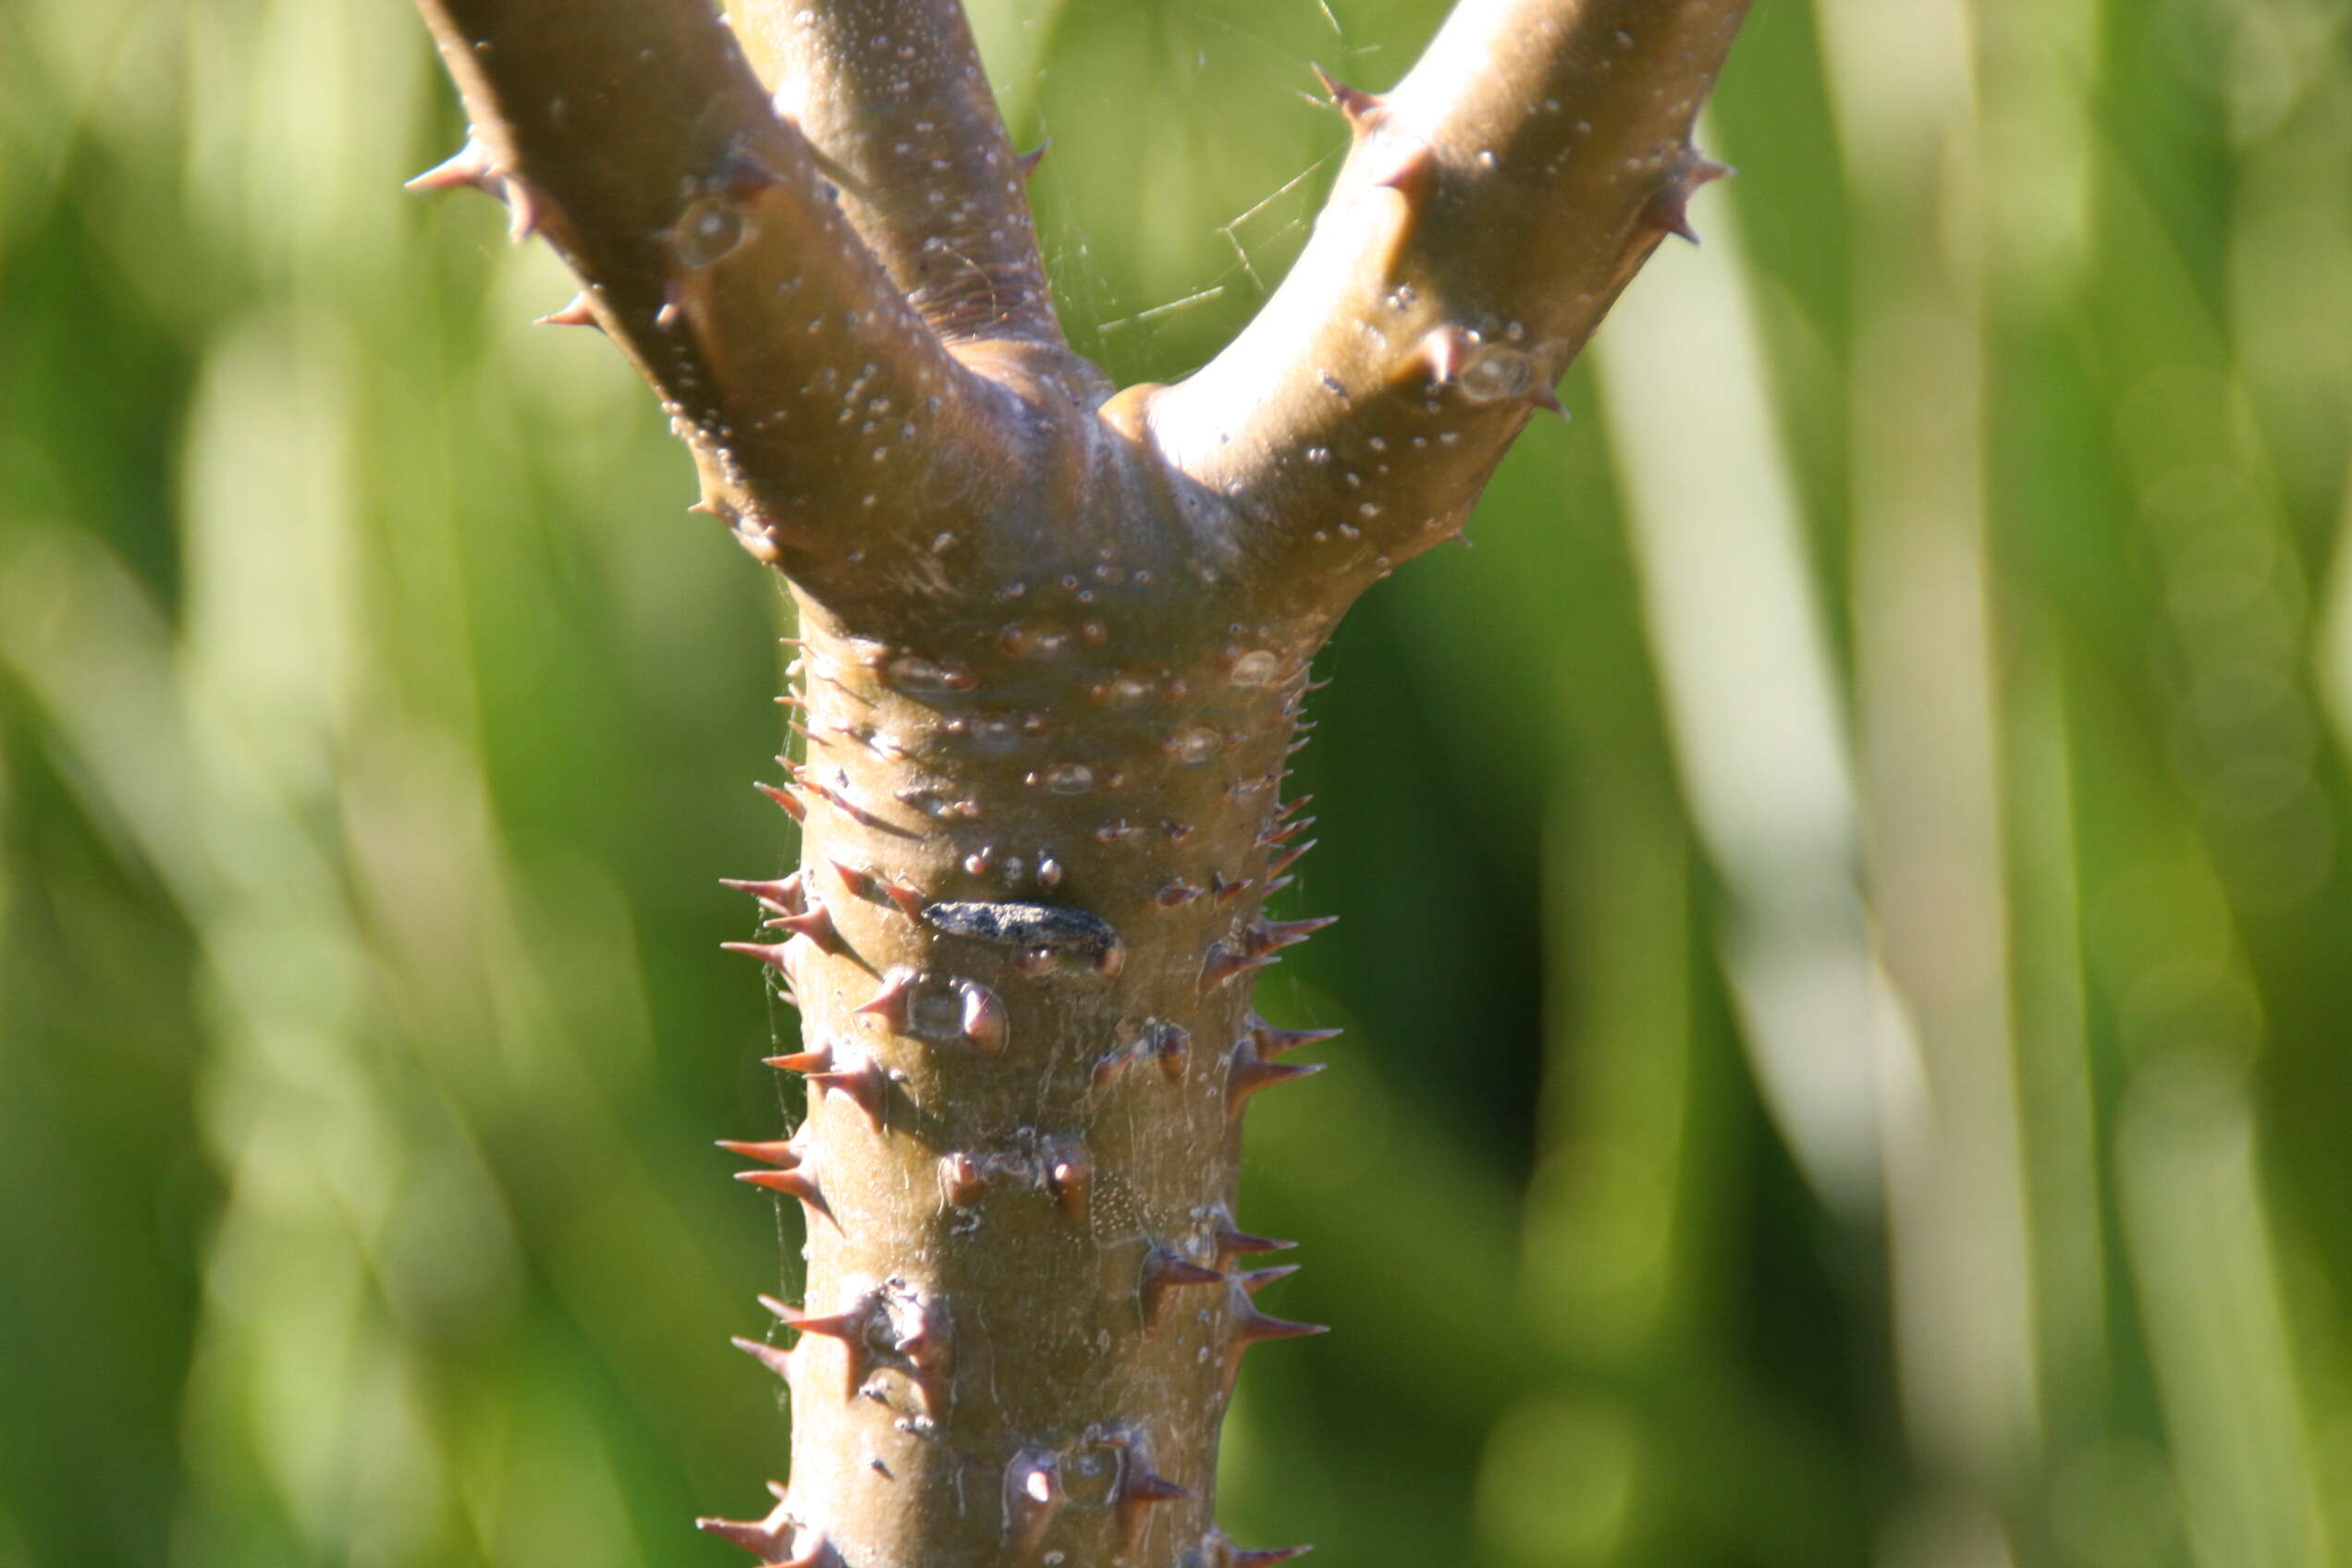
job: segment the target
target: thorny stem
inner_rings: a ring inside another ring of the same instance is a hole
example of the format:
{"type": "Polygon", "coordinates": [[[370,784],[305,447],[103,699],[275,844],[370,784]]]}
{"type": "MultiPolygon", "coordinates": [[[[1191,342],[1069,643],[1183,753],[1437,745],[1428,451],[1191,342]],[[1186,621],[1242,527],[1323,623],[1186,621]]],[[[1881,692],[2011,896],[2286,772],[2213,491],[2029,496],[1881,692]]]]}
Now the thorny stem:
{"type": "Polygon", "coordinates": [[[944,0],[734,0],[750,63],[704,0],[419,0],[474,121],[469,151],[426,183],[479,183],[554,242],[587,287],[583,314],[610,331],[670,405],[704,473],[704,503],[791,583],[804,640],[794,702],[806,754],[770,792],[803,826],[797,870],[747,882],[777,939],[740,945],[781,974],[802,1011],[802,1049],[773,1060],[809,1083],[809,1117],[791,1138],[732,1141],[753,1183],[800,1201],[809,1220],[807,1298],[743,1346],[792,1386],[793,1480],[766,1519],[704,1526],[798,1568],[1251,1568],[1292,1554],[1238,1550],[1213,1523],[1217,1431],[1244,1349],[1313,1329],[1261,1312],[1245,1255],[1269,1247],[1234,1223],[1242,1112],[1256,1093],[1314,1070],[1281,1058],[1319,1037],[1276,1030],[1250,1011],[1256,973],[1321,925],[1264,916],[1310,826],[1281,795],[1310,660],[1364,585],[1456,527],[1508,442],[1711,167],[1687,141],[1745,0],[1468,0],[1388,100],[1330,84],[1357,141],[1313,243],[1256,324],[1192,382],[1119,392],[1065,347],[1049,313],[1023,190],[959,13],[944,0]],[[780,116],[752,68],[779,83],[780,116]]]}

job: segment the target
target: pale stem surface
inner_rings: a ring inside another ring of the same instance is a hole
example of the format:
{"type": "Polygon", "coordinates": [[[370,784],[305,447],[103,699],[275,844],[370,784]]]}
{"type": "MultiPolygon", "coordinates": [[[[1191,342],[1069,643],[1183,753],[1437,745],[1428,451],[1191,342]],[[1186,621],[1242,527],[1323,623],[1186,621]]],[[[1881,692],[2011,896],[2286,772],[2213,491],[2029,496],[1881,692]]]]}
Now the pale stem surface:
{"type": "Polygon", "coordinates": [[[1710,168],[1688,146],[1689,128],[1744,8],[1738,0],[1468,0],[1389,100],[1333,86],[1357,142],[1306,254],[1256,325],[1190,383],[1120,392],[1066,349],[1051,318],[1020,180],[957,7],[932,0],[737,1],[735,33],[696,0],[420,0],[474,122],[474,148],[452,177],[503,194],[582,276],[586,306],[665,397],[703,472],[706,505],[792,583],[805,639],[790,694],[802,753],[770,794],[803,826],[796,870],[746,881],[776,938],[741,946],[778,973],[803,1011],[802,1048],[774,1062],[808,1079],[810,1115],[790,1139],[747,1129],[744,1180],[801,1202],[809,1226],[806,1303],[768,1305],[780,1329],[739,1342],[792,1386],[794,1477],[766,1518],[705,1526],[797,1568],[995,1568],[1033,1563],[1257,1568],[1291,1554],[1238,1550],[1213,1522],[1218,1430],[1243,1351],[1310,1331],[1256,1305],[1284,1270],[1254,1268],[1233,1211],[1243,1110],[1256,1094],[1313,1071],[1285,1057],[1321,1037],[1276,1030],[1250,1011],[1256,974],[1324,923],[1265,918],[1311,827],[1282,790],[1313,655],[1367,582],[1456,529],[1506,445],[1710,168]]]}

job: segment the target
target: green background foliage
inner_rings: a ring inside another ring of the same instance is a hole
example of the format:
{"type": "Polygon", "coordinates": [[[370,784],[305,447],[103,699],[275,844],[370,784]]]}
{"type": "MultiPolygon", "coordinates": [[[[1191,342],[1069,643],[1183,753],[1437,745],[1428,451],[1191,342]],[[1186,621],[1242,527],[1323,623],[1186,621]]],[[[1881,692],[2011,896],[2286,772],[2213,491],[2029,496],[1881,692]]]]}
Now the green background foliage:
{"type": "MultiPolygon", "coordinates": [[[[2316,1568],[2352,1555],[2352,902],[2344,745],[2352,714],[2352,18],[2327,0],[1760,0],[1702,138],[1744,175],[1695,204],[1706,246],[1664,251],[1497,479],[1472,534],[1378,587],[1328,650],[1303,777],[1323,821],[1288,911],[1347,917],[1268,979],[1278,1023],[1349,1026],[1329,1073],[1253,1112],[1243,1221],[1306,1243],[1270,1306],[1340,1331],[1254,1357],[1228,1431],[1226,1523],[1244,1543],[1316,1539],[1328,1563],[1542,1568],[2316,1568]]],[[[10,0],[0,39],[0,1568],[592,1568],[731,1562],[688,1517],[749,1509],[787,1463],[777,1388],[725,1343],[762,1323],[753,1292],[794,1282],[797,1222],[730,1181],[710,1138],[775,1134],[792,1111],[758,1059],[794,1026],[717,948],[753,919],[713,878],[771,873],[790,852],[782,820],[747,788],[779,743],[780,597],[706,520],[657,411],[599,337],[530,326],[568,294],[544,248],[507,249],[490,202],[399,194],[461,131],[413,17],[387,0],[10,0]]],[[[1054,140],[1037,196],[1072,334],[1123,378],[1174,379],[1247,316],[1296,248],[1345,132],[1308,100],[1310,61],[1386,86],[1435,23],[1431,0],[991,0],[974,11],[1017,137],[1054,140]]]]}

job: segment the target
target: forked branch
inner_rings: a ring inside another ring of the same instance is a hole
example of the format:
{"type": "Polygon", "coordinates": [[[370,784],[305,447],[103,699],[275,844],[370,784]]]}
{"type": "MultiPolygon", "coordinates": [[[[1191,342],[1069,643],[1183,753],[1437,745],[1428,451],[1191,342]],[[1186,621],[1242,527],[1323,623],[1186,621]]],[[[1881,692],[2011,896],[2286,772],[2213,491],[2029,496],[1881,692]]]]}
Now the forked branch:
{"type": "Polygon", "coordinates": [[[468,148],[421,182],[479,184],[510,203],[516,234],[543,233],[583,283],[580,312],[612,335],[662,396],[698,459],[706,506],[725,516],[755,556],[820,582],[857,555],[867,572],[888,570],[888,553],[918,551],[937,527],[991,510],[1025,447],[1015,400],[952,358],[854,231],[813,147],[776,113],[728,28],[704,0],[419,0],[472,122],[468,148]]]}
{"type": "Polygon", "coordinates": [[[1200,373],[1150,402],[1149,428],[1168,460],[1231,503],[1274,592],[1345,601],[1383,570],[1457,533],[1485,479],[1534,409],[1552,404],[1551,387],[1662,235],[1688,231],[1684,207],[1697,187],[1725,172],[1692,149],[1690,129],[1745,11],[1747,0],[1463,0],[1411,74],[1386,97],[1328,82],[1355,142],[1305,254],[1245,332],[1200,373]]]}

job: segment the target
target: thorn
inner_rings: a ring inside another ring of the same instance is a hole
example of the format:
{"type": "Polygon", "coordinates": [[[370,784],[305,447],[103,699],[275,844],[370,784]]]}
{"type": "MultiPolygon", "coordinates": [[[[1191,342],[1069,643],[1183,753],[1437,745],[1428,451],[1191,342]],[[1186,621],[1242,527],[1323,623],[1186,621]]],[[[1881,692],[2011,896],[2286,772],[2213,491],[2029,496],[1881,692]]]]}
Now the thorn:
{"type": "MultiPolygon", "coordinates": [[[[790,693],[777,695],[772,700],[774,704],[792,707],[802,712],[809,711],[810,705],[804,697],[790,693]]],[[[690,507],[690,510],[696,509],[690,507]]]]}
{"type": "Polygon", "coordinates": [[[1278,876],[1317,845],[1319,840],[1311,839],[1290,848],[1269,861],[1267,869],[1268,876],[1278,876]]]}
{"type": "Polygon", "coordinates": [[[1260,923],[1248,928],[1243,934],[1246,951],[1254,955],[1274,952],[1302,943],[1314,934],[1336,923],[1338,915],[1281,922],[1260,923]]]}
{"type": "Polygon", "coordinates": [[[1234,1284],[1234,1305],[1233,1344],[1237,1351],[1257,1343],[1280,1340],[1320,1335],[1329,1331],[1328,1326],[1272,1317],[1257,1310],[1237,1280],[1234,1284]]]}
{"type": "Polygon", "coordinates": [[[782,809],[797,823],[804,823],[806,818],[806,805],[788,790],[768,784],[764,781],[755,781],[754,787],[782,809]]]}
{"type": "Polygon", "coordinates": [[[1654,226],[1697,245],[1701,239],[1688,219],[1687,207],[1690,198],[1704,185],[1729,176],[1733,170],[1705,157],[1694,149],[1687,149],[1687,157],[1669,184],[1653,198],[1648,216],[1654,226]]]}
{"type": "Polygon", "coordinates": [[[1227,1090],[1230,1118],[1238,1118],[1250,1096],[1266,1088],[1322,1072],[1324,1064],[1269,1063],[1260,1059],[1251,1041],[1245,1038],[1235,1046],[1229,1072],[1227,1090]]]}
{"type": "Polygon", "coordinates": [[[1393,190],[1415,207],[1425,206],[1439,170],[1435,153],[1426,142],[1393,135],[1384,139],[1385,163],[1366,176],[1368,184],[1393,190]]]}
{"type": "Polygon", "coordinates": [[[1281,876],[1271,878],[1267,884],[1265,897],[1269,900],[1294,883],[1296,877],[1290,876],[1281,876]]]}
{"type": "Polygon", "coordinates": [[[740,1157],[783,1168],[798,1167],[804,1156],[797,1144],[789,1140],[756,1142],[717,1140],[715,1145],[740,1157]]]}
{"type": "Polygon", "coordinates": [[[1238,1231],[1229,1216],[1220,1213],[1212,1237],[1220,1265],[1236,1256],[1260,1254],[1291,1250],[1297,1245],[1295,1242],[1263,1237],[1238,1231]]]}
{"type": "Polygon", "coordinates": [[[1035,148],[1015,154],[1018,177],[1024,184],[1034,178],[1035,172],[1044,160],[1051,147],[1051,137],[1043,140],[1035,148]]]}
{"type": "Polygon", "coordinates": [[[1546,410],[1563,420],[1571,416],[1560,400],[1554,388],[1548,385],[1538,383],[1537,388],[1529,397],[1536,407],[1546,410]]]}
{"type": "Polygon", "coordinates": [[[1466,332],[1459,325],[1446,325],[1433,329],[1422,338],[1417,348],[1417,358],[1427,368],[1428,380],[1437,386],[1450,385],[1457,380],[1472,346],[1466,332]]]}
{"type": "Polygon", "coordinates": [[[871,1014],[882,1017],[893,1032],[905,1033],[910,1020],[912,996],[917,985],[920,972],[909,966],[894,966],[883,975],[873,997],[866,1002],[853,1011],[853,1014],[871,1014]]]}
{"type": "Polygon", "coordinates": [[[1230,882],[1225,879],[1221,873],[1212,872],[1211,891],[1219,904],[1230,902],[1252,885],[1252,879],[1246,878],[1230,882]]]}
{"type": "Polygon", "coordinates": [[[1000,1050],[1005,1044],[1007,1024],[1004,1007],[995,992],[981,985],[967,981],[962,983],[962,1007],[960,1025],[962,1034],[977,1048],[992,1052],[1000,1050]]]}
{"type": "Polygon", "coordinates": [[[1074,1219],[1084,1219],[1090,1198],[1092,1173],[1092,1159],[1084,1143],[1075,1138],[1050,1138],[1045,1145],[1047,1187],[1065,1213],[1074,1219]]]}
{"type": "Polygon", "coordinates": [[[764,1064],[778,1070],[803,1074],[828,1071],[832,1065],[832,1047],[827,1043],[812,1049],[763,1059],[764,1064]]]}
{"type": "Polygon", "coordinates": [[[758,1170],[736,1172],[736,1180],[792,1197],[835,1223],[838,1229],[839,1222],[832,1214],[815,1178],[805,1171],[794,1170],[758,1170]]]}
{"type": "Polygon", "coordinates": [[[720,879],[721,886],[750,894],[766,905],[781,913],[796,913],[805,907],[802,888],[802,874],[795,872],[787,877],[766,880],[720,879]]]}
{"type": "Polygon", "coordinates": [[[943,1156],[939,1162],[941,1184],[949,1203],[957,1207],[968,1207],[979,1202],[987,1189],[987,1176],[980,1162],[967,1153],[959,1151],[943,1156]]]}
{"type": "Polygon", "coordinates": [[[1245,1292],[1254,1296],[1268,1286],[1298,1272],[1300,1265],[1280,1265],[1237,1273],[1232,1277],[1243,1285],[1245,1292]]]}
{"type": "Polygon", "coordinates": [[[820,902],[813,904],[805,913],[781,915],[764,923],[770,926],[784,928],[809,939],[826,953],[837,956],[847,954],[851,950],[840,936],[828,909],[820,902]]]}
{"type": "Polygon", "coordinates": [[[1283,821],[1279,817],[1259,833],[1256,841],[1259,847],[1271,849],[1280,847],[1315,824],[1318,819],[1312,816],[1305,816],[1292,821],[1283,821]]]}
{"type": "Polygon", "coordinates": [[[533,325],[601,328],[601,325],[589,307],[588,296],[584,291],[577,294],[564,308],[535,320],[533,325]]]}
{"type": "Polygon", "coordinates": [[[806,1081],[812,1087],[820,1091],[838,1091],[847,1095],[865,1112],[877,1132],[883,1128],[890,1080],[888,1072],[877,1060],[868,1056],[861,1067],[851,1070],[831,1070],[808,1073],[806,1081]]]}
{"type": "Polygon", "coordinates": [[[1197,984],[1197,990],[1205,994],[1217,989],[1240,975],[1278,963],[1280,959],[1268,955],[1251,957],[1232,949],[1220,940],[1212,943],[1206,953],[1203,967],[1197,984]]]}
{"type": "Polygon", "coordinates": [[[1207,1542],[1208,1551],[1201,1568],[1265,1568],[1297,1558],[1313,1550],[1311,1546],[1303,1545],[1276,1549],[1238,1549],[1221,1529],[1213,1529],[1207,1542]]]}
{"type": "Polygon", "coordinates": [[[790,971],[787,957],[790,943],[766,944],[747,942],[728,942],[720,944],[723,950],[753,956],[790,978],[790,971]]]}
{"type": "Polygon", "coordinates": [[[510,215],[508,233],[510,244],[520,244],[533,237],[542,227],[543,202],[537,192],[518,175],[508,174],[500,177],[504,198],[508,204],[510,215]]]}
{"type": "Polygon", "coordinates": [[[880,885],[882,892],[899,911],[911,920],[919,920],[922,910],[930,902],[917,888],[894,882],[885,882],[880,885]]]}
{"type": "Polygon", "coordinates": [[[721,161],[712,188],[732,202],[741,204],[756,200],[766,189],[779,182],[781,177],[753,154],[740,147],[731,147],[721,161]]]}
{"type": "Polygon", "coordinates": [[[806,1315],[774,1298],[763,1295],[757,1299],[778,1319],[803,1335],[815,1335],[838,1341],[843,1345],[847,1366],[845,1398],[854,1398],[870,1367],[871,1349],[868,1333],[873,1321],[874,1302],[871,1296],[863,1297],[850,1310],[831,1315],[806,1315]]]}
{"type": "Polygon", "coordinates": [[[1147,1040],[1148,1047],[1165,1077],[1171,1083],[1183,1081],[1188,1072],[1191,1057],[1191,1036],[1182,1026],[1170,1023],[1158,1027],[1147,1040]]]}
{"type": "Polygon", "coordinates": [[[1178,878],[1163,884],[1157,893],[1157,901],[1162,908],[1174,908],[1188,903],[1201,896],[1205,889],[1178,878]]]}
{"type": "Polygon", "coordinates": [[[1338,1037],[1345,1031],[1338,1028],[1313,1030],[1291,1030],[1276,1028],[1253,1012],[1246,1026],[1259,1055],[1269,1061],[1291,1050],[1338,1037]]]}
{"type": "Polygon", "coordinates": [[[827,1543],[821,1532],[800,1531],[811,1537],[808,1549],[799,1556],[790,1555],[792,1537],[800,1527],[791,1513],[785,1487],[771,1480],[769,1489],[778,1500],[776,1507],[762,1521],[740,1522],[710,1517],[696,1518],[695,1527],[753,1551],[767,1568],[821,1568],[827,1543]]]}
{"type": "Polygon", "coordinates": [[[1314,792],[1306,792],[1281,805],[1276,812],[1277,820],[1286,819],[1313,801],[1315,797],[1314,792]]]}
{"type": "Polygon", "coordinates": [[[462,187],[472,187],[504,200],[500,190],[501,179],[492,164],[486,150],[471,136],[465,144],[450,157],[405,182],[404,189],[417,193],[436,192],[462,187]]]}
{"type": "Polygon", "coordinates": [[[1049,1450],[1033,1447],[1022,1449],[1007,1465],[1004,1496],[1006,1532],[1011,1542],[1011,1560],[1016,1563],[1027,1562],[1037,1550],[1047,1529],[1066,1499],[1060,1477],[1060,1455],[1049,1450]]]}
{"type": "Polygon", "coordinates": [[[732,1336],[729,1341],[734,1346],[759,1362],[776,1376],[789,1385],[791,1380],[793,1365],[790,1352],[783,1347],[741,1336],[732,1336]]]}
{"type": "Polygon", "coordinates": [[[1354,134],[1360,138],[1370,129],[1384,105],[1381,97],[1339,81],[1317,64],[1312,67],[1329,100],[1346,118],[1354,134]]]}
{"type": "Polygon", "coordinates": [[[1148,1527],[1151,1506],[1192,1498],[1193,1491],[1158,1474],[1150,1464],[1146,1450],[1139,1445],[1130,1447],[1123,1456],[1114,1498],[1119,1534],[1125,1546],[1125,1555],[1132,1557],[1148,1527]]]}
{"type": "Polygon", "coordinates": [[[1178,1288],[1226,1284],[1228,1276],[1219,1270],[1197,1263],[1168,1245],[1155,1246],[1145,1258],[1140,1288],[1142,1303],[1146,1322],[1158,1324],[1165,1312],[1168,1292],[1178,1288]]]}

